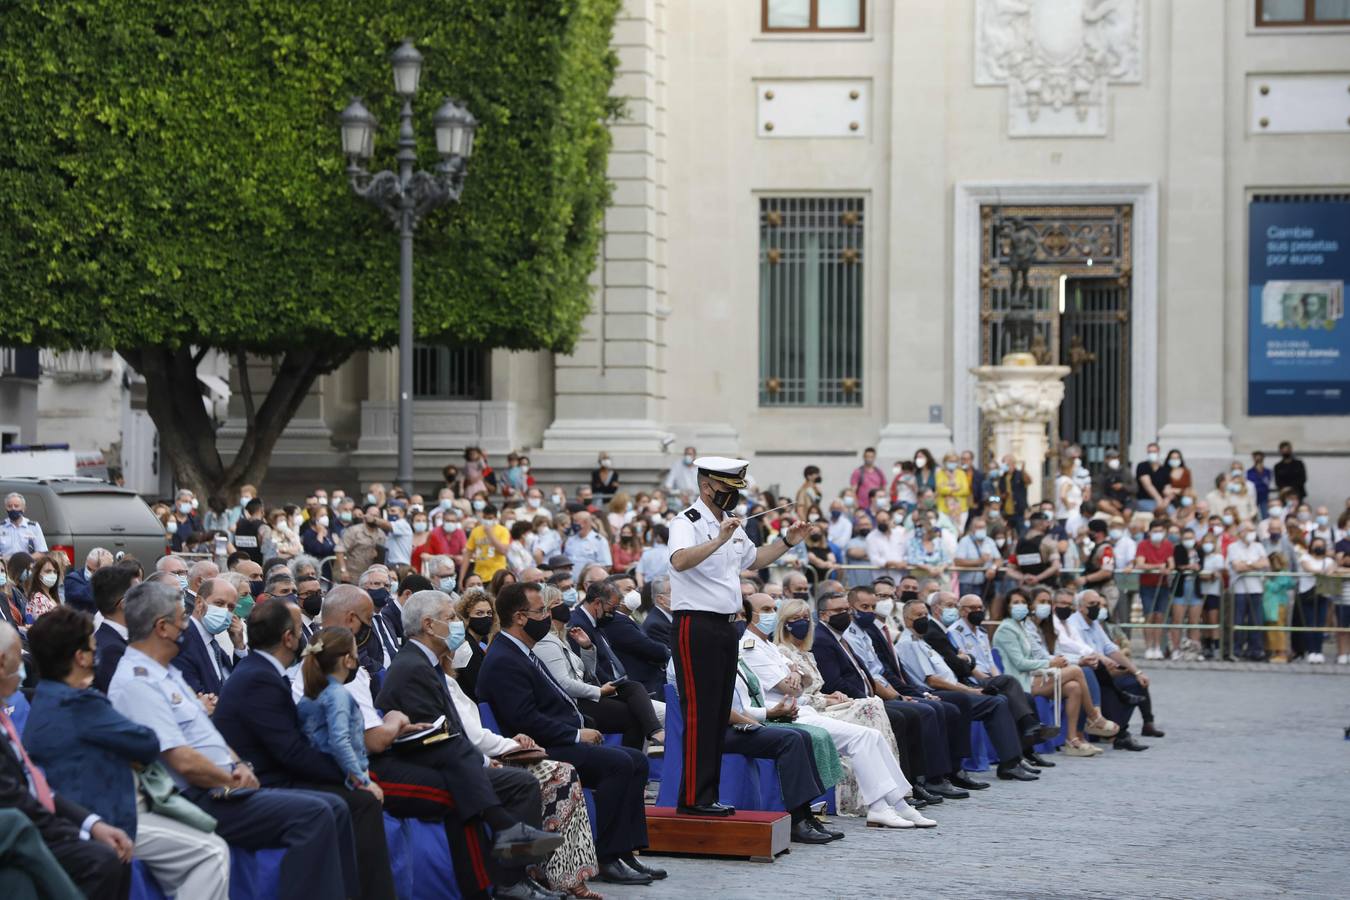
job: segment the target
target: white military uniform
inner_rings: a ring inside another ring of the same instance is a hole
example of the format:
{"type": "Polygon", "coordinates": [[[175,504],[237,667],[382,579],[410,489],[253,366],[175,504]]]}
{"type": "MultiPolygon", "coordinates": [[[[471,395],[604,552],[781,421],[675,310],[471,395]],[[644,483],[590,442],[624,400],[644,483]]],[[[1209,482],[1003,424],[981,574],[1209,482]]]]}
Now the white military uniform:
{"type": "MultiPolygon", "coordinates": [[[[672,645],[676,682],[686,729],[683,744],[683,774],[676,808],[702,814],[727,814],[718,806],[721,760],[736,682],[738,637],[733,622],[742,607],[739,573],[754,562],[758,550],[739,527],[731,537],[696,566],[679,571],[671,565],[672,645]]],[[[722,519],[701,498],[671,521],[668,544],[672,557],[718,539],[722,519]]],[[[709,479],[719,492],[737,497],[746,484],[747,461],[704,456],[694,461],[700,477],[709,479]]]]}

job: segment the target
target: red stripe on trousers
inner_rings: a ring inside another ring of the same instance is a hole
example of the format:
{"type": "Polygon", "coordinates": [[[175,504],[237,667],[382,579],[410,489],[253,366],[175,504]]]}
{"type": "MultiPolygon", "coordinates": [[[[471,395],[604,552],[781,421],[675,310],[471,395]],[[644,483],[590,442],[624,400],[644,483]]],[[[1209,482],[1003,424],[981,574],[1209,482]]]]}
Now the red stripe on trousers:
{"type": "Polygon", "coordinates": [[[464,834],[468,852],[479,888],[485,890],[491,886],[491,880],[486,870],[481,847],[479,843],[477,825],[471,822],[464,825],[464,834]]]}
{"type": "Polygon", "coordinates": [[[384,792],[391,795],[417,799],[425,799],[443,804],[450,808],[454,808],[454,801],[449,792],[427,786],[396,783],[374,779],[384,792]]]}
{"type": "Polygon", "coordinates": [[[687,705],[688,711],[685,723],[685,748],[684,773],[686,792],[686,805],[695,805],[697,796],[697,701],[692,670],[692,658],[690,648],[690,628],[692,619],[686,615],[682,620],[679,646],[684,663],[684,694],[688,699],[687,705]]]}

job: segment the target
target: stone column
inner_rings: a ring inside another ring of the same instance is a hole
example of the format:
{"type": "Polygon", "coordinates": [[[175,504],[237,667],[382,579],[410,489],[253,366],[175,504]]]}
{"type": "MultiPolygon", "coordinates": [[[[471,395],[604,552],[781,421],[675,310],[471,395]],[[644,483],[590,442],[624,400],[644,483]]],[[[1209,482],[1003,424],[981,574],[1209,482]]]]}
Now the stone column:
{"type": "Polygon", "coordinates": [[[1065,366],[1001,365],[976,367],[970,370],[976,379],[976,401],[981,412],[992,425],[994,450],[998,458],[1010,453],[1033,475],[1034,481],[1028,488],[1028,503],[1039,503],[1045,496],[1044,464],[1048,453],[1048,424],[1057,415],[1065,393],[1063,379],[1071,370],[1065,366]]]}
{"type": "Polygon", "coordinates": [[[593,276],[594,304],[573,355],[555,357],[554,419],[543,435],[544,461],[562,465],[551,453],[574,454],[591,464],[597,449],[619,451],[618,463],[631,465],[633,461],[622,453],[659,453],[665,435],[662,340],[665,299],[665,0],[626,0],[616,22],[613,44],[620,61],[613,92],[626,100],[626,116],[612,125],[613,143],[607,170],[615,190],[604,220],[604,245],[593,276]]]}

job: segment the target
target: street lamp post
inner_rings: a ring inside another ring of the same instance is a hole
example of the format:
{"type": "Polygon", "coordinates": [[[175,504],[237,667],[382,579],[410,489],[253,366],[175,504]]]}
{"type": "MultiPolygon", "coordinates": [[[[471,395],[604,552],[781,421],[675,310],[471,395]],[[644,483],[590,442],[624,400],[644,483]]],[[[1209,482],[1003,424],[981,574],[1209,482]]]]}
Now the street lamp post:
{"type": "Polygon", "coordinates": [[[453,99],[446,99],[433,118],[437,149],[441,160],[433,172],[415,171],[416,155],[412,105],[420,78],[422,56],[407,39],[390,57],[396,92],[403,100],[397,155],[398,171],[367,172],[365,165],[373,155],[376,120],[357,97],[341,114],[341,147],[348,160],[347,174],[353,193],[388,214],[400,238],[398,453],[397,482],[410,494],[413,490],[413,237],[419,223],[430,211],[460,199],[477,124],[475,118],[453,99]]]}

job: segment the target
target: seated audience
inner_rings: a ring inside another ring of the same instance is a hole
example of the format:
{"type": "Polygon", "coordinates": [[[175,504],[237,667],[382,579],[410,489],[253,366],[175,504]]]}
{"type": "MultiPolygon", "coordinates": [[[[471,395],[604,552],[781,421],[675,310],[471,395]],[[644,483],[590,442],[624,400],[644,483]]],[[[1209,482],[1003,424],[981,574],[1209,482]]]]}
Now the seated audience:
{"type": "Polygon", "coordinates": [[[106,696],[91,687],[96,671],[96,654],[92,619],[70,607],[61,607],[40,618],[29,631],[29,646],[40,680],[34,694],[23,739],[32,761],[43,768],[50,786],[64,798],[80,804],[134,840],[134,854],[165,893],[185,897],[227,900],[230,871],[229,847],[212,832],[150,810],[141,797],[133,765],[138,769],[156,762],[161,747],[153,730],[128,720],[113,708],[106,696]]]}

